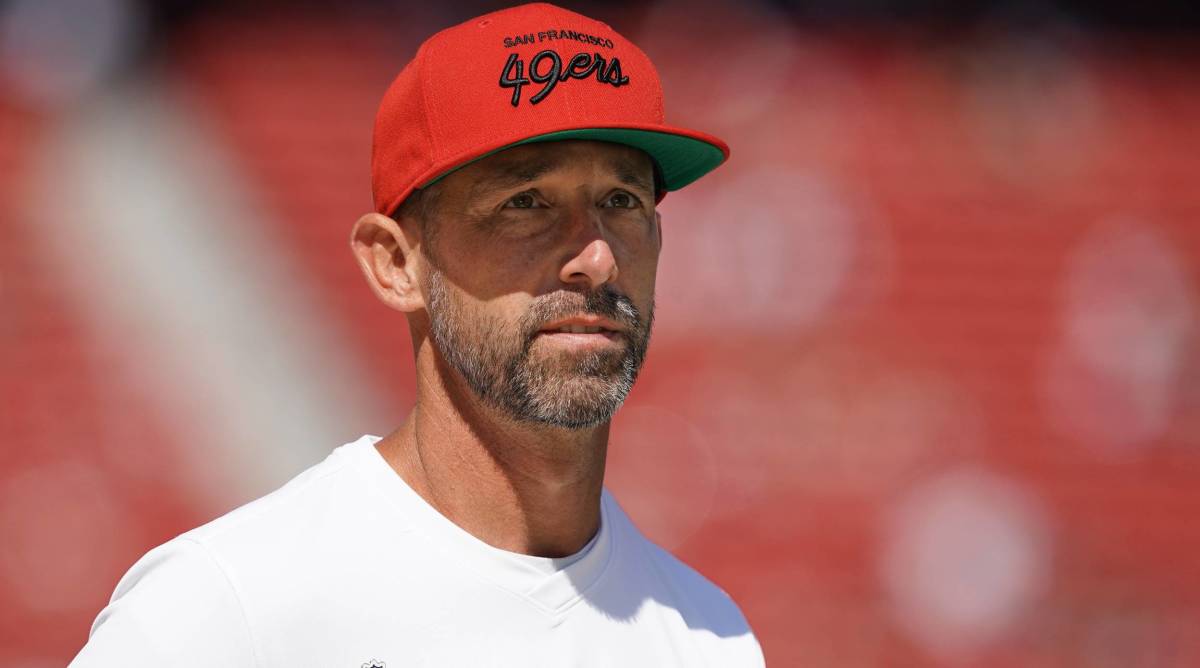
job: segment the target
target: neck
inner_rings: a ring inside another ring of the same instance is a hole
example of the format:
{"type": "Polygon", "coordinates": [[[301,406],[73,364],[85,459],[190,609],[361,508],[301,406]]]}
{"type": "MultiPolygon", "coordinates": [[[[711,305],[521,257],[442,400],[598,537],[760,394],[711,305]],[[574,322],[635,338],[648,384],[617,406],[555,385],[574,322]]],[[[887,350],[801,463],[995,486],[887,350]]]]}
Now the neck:
{"type": "Polygon", "coordinates": [[[451,521],[487,544],[509,551],[545,557],[565,557],[582,549],[599,528],[601,495],[609,425],[584,430],[571,430],[513,422],[481,403],[456,373],[446,368],[427,344],[420,347],[417,357],[417,394],[415,407],[401,427],[376,444],[380,453],[412,489],[451,521]]]}

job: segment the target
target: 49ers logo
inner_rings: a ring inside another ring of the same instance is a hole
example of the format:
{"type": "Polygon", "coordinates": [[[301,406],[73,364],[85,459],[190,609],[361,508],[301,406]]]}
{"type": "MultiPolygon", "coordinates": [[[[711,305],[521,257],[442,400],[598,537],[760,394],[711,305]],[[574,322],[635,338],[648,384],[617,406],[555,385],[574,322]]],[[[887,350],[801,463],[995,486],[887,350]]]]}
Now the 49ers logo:
{"type": "Polygon", "coordinates": [[[509,55],[500,76],[499,85],[504,88],[513,88],[511,103],[513,107],[519,106],[522,86],[534,83],[543,84],[542,88],[528,99],[531,104],[536,104],[546,98],[559,82],[563,82],[570,78],[585,79],[594,73],[597,81],[619,87],[629,83],[629,77],[622,75],[619,59],[615,56],[609,62],[599,53],[578,52],[565,63],[556,51],[547,49],[536,54],[529,63],[528,76],[525,75],[525,65],[521,58],[515,53],[509,55]]]}

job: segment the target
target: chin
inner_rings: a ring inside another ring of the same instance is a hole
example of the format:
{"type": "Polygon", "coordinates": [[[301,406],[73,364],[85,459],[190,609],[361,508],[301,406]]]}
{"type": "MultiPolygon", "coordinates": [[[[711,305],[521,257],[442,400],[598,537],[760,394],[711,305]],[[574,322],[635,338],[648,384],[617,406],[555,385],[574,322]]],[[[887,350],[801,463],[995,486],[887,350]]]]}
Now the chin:
{"type": "Polygon", "coordinates": [[[579,375],[554,381],[531,389],[527,400],[517,413],[518,418],[567,429],[582,429],[596,427],[608,423],[625,399],[630,383],[625,381],[619,373],[609,377],[579,375]]]}

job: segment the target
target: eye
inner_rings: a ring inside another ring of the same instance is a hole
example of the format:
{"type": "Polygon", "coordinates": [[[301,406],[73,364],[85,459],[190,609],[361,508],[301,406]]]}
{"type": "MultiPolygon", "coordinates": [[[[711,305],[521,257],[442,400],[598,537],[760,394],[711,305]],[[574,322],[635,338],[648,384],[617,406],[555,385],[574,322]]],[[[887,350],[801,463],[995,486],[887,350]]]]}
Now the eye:
{"type": "Polygon", "coordinates": [[[608,197],[602,206],[612,208],[625,208],[630,209],[639,207],[640,202],[632,195],[624,191],[617,191],[608,197]]]}
{"type": "Polygon", "coordinates": [[[533,194],[529,192],[522,192],[510,198],[505,204],[505,208],[509,208],[528,209],[537,207],[537,201],[533,194]]]}

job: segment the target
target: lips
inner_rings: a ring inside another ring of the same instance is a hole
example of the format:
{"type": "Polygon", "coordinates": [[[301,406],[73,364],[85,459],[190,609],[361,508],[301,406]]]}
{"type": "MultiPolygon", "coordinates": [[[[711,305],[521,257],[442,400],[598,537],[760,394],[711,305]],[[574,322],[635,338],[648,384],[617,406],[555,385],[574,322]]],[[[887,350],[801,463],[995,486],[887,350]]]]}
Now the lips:
{"type": "Polygon", "coordinates": [[[537,333],[537,338],[555,346],[573,350],[595,350],[618,346],[624,337],[624,327],[606,318],[592,315],[581,315],[554,321],[541,328],[537,333]]]}
{"type": "Polygon", "coordinates": [[[618,332],[607,330],[589,333],[565,332],[560,330],[544,331],[538,331],[535,339],[547,345],[560,349],[576,351],[597,350],[616,350],[624,346],[624,335],[618,332]]]}
{"type": "Polygon", "coordinates": [[[592,334],[613,331],[608,329],[596,326],[570,325],[566,325],[557,329],[541,330],[547,333],[564,333],[587,334],[592,334]]]}
{"type": "Polygon", "coordinates": [[[555,321],[544,326],[539,330],[540,334],[552,333],[575,334],[619,334],[625,331],[624,327],[606,318],[590,315],[580,315],[555,321]]]}

